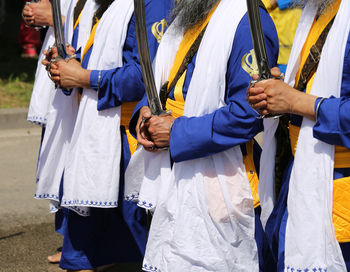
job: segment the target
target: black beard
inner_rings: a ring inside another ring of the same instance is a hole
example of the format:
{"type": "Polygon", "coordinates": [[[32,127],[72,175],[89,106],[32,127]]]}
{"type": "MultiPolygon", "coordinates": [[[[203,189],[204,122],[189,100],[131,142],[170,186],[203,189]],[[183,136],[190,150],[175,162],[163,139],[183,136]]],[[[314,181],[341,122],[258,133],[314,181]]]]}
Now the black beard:
{"type": "Polygon", "coordinates": [[[210,12],[213,7],[219,0],[179,0],[177,5],[173,9],[171,14],[173,19],[177,16],[177,27],[181,29],[187,29],[195,25],[199,22],[204,19],[206,15],[210,12]]]}

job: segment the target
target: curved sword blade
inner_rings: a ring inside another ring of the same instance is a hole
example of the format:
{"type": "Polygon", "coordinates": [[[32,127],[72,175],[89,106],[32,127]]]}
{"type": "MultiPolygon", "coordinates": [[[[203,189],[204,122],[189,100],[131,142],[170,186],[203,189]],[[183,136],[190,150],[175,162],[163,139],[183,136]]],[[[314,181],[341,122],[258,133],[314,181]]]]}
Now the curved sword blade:
{"type": "Polygon", "coordinates": [[[147,34],[145,12],[145,5],[144,0],[134,0],[135,27],[136,29],[137,43],[141,67],[145,89],[147,95],[148,101],[151,111],[152,115],[160,115],[165,112],[162,107],[157,90],[156,89],[154,77],[151,62],[149,51],[147,34]]]}

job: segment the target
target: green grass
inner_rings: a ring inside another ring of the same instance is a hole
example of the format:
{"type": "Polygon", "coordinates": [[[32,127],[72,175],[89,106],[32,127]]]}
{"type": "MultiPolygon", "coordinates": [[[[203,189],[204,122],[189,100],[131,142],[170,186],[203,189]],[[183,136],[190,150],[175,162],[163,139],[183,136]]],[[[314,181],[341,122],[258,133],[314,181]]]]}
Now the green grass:
{"type": "Polygon", "coordinates": [[[25,59],[20,57],[20,49],[17,42],[19,30],[21,6],[21,1],[6,1],[6,15],[5,22],[0,27],[0,38],[1,42],[0,47],[0,108],[11,108],[28,107],[30,100],[35,74],[37,59],[25,59]]]}
{"type": "Polygon", "coordinates": [[[7,79],[0,78],[0,108],[15,108],[28,107],[31,95],[32,88],[33,86],[33,82],[25,82],[28,76],[25,72],[19,76],[13,77],[15,76],[11,76],[7,79]]]}

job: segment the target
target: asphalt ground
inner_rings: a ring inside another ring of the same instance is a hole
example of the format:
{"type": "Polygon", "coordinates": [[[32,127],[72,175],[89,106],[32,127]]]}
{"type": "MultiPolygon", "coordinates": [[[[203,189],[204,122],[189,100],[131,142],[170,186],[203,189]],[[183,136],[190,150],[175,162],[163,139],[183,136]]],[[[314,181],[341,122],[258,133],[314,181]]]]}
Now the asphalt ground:
{"type": "MultiPolygon", "coordinates": [[[[48,212],[48,202],[44,200],[37,200],[33,199],[35,187],[35,173],[37,157],[40,142],[41,128],[37,126],[29,126],[26,128],[11,128],[7,125],[0,125],[0,271],[7,272],[38,272],[47,271],[51,272],[62,271],[57,265],[49,264],[46,259],[48,255],[55,253],[57,248],[62,245],[62,236],[54,232],[54,216],[48,212]]],[[[141,271],[139,262],[138,264],[120,264],[106,270],[106,272],[134,272],[141,271]]],[[[0,121],[2,115],[0,110],[0,121]]],[[[22,122],[18,123],[20,127],[22,122]]],[[[28,124],[22,123],[23,126],[28,124]]]]}

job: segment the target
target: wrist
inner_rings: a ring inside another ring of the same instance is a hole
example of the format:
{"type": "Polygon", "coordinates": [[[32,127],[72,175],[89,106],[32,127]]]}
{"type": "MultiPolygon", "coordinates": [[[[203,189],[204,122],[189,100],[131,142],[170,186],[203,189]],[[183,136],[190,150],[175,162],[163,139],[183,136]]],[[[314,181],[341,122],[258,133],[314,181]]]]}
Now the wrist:
{"type": "Polygon", "coordinates": [[[79,82],[81,87],[86,88],[90,88],[90,78],[91,70],[87,70],[82,68],[81,71],[79,78],[79,82]]]}

